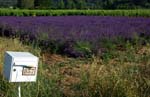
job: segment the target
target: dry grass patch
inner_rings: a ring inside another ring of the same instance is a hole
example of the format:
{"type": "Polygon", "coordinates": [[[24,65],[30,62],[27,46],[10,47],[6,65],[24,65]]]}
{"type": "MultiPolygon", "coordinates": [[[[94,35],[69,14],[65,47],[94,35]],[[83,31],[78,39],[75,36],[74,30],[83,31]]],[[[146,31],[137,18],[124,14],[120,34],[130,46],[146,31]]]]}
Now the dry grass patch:
{"type": "Polygon", "coordinates": [[[4,38],[0,37],[0,71],[1,73],[4,61],[4,53],[7,51],[18,51],[22,52],[23,51],[27,52],[31,52],[37,55],[39,52],[38,50],[31,47],[32,46],[23,45],[19,40],[19,39],[4,38]]]}

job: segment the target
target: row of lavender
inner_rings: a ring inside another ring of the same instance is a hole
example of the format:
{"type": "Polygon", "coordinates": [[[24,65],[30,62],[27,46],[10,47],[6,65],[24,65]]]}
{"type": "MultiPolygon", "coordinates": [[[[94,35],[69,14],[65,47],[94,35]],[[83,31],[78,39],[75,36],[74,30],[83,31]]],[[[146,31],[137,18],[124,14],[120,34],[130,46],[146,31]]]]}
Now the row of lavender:
{"type": "MultiPolygon", "coordinates": [[[[31,41],[33,40],[37,40],[42,41],[42,45],[45,45],[46,48],[55,44],[60,44],[71,45],[70,42],[66,44],[66,42],[71,41],[73,41],[73,43],[80,42],[88,42],[92,47],[93,48],[97,47],[100,40],[104,38],[122,37],[126,39],[130,39],[136,35],[134,34],[139,35],[143,34],[149,36],[150,32],[150,18],[138,17],[121,17],[101,16],[60,16],[56,17],[52,16],[44,17],[21,17],[5,16],[1,16],[0,19],[0,27],[1,35],[3,34],[7,35],[8,33],[12,35],[15,35],[19,33],[19,35],[24,38],[23,39],[28,37],[31,41]],[[52,45],[52,41],[54,42],[52,45]]],[[[67,51],[65,47],[62,47],[61,50],[65,50],[67,51]]],[[[58,47],[54,46],[55,50],[58,47]]],[[[68,47],[71,48],[71,46],[68,47]]]]}

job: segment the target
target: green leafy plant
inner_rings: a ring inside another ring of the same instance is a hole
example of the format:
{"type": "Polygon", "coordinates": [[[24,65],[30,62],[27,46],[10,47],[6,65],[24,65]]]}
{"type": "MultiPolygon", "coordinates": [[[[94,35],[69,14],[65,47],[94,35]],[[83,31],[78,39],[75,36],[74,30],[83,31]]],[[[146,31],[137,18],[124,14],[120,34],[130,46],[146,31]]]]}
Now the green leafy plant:
{"type": "Polygon", "coordinates": [[[78,41],[74,46],[75,51],[79,52],[83,54],[83,56],[87,57],[91,57],[92,55],[92,50],[91,52],[92,45],[91,47],[90,43],[86,42],[80,42],[78,41]]]}

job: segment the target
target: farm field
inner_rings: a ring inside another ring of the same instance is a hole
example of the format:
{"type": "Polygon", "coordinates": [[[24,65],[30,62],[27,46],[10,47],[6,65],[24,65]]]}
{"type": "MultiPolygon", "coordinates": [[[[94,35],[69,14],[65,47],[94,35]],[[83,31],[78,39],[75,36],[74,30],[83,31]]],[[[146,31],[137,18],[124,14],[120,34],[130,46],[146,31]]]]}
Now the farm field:
{"type": "Polygon", "coordinates": [[[22,97],[149,97],[150,93],[150,27],[150,18],[145,15],[145,17],[135,16],[130,15],[124,16],[56,16],[47,16],[29,15],[28,17],[7,16],[0,16],[0,97],[17,97],[17,86],[13,83],[8,83],[3,77],[2,73],[4,54],[5,51],[27,51],[32,53],[40,58],[38,76],[36,83],[21,83],[22,88],[22,97]]]}
{"type": "Polygon", "coordinates": [[[118,45],[122,45],[121,42],[130,42],[139,41],[139,43],[144,44],[149,41],[150,30],[149,25],[150,27],[150,20],[149,18],[139,17],[123,17],[101,16],[73,16],[45,17],[19,17],[7,16],[4,16],[0,17],[0,26],[1,36],[14,37],[18,37],[24,42],[31,43],[35,45],[35,46],[39,46],[43,49],[52,53],[66,54],[67,55],[73,57],[85,57],[83,56],[89,57],[93,54],[97,53],[103,49],[101,48],[108,49],[108,47],[105,48],[105,43],[107,47],[106,41],[107,42],[111,42],[118,45]]]}

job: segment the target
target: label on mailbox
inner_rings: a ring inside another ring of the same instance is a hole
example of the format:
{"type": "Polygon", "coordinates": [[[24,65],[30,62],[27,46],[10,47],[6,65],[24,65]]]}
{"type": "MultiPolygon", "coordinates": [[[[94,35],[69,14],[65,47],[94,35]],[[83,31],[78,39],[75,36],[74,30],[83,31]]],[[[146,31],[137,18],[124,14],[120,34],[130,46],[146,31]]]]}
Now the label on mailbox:
{"type": "Polygon", "coordinates": [[[36,71],[36,67],[29,68],[27,67],[23,67],[23,70],[22,75],[27,76],[34,76],[36,71]]]}

